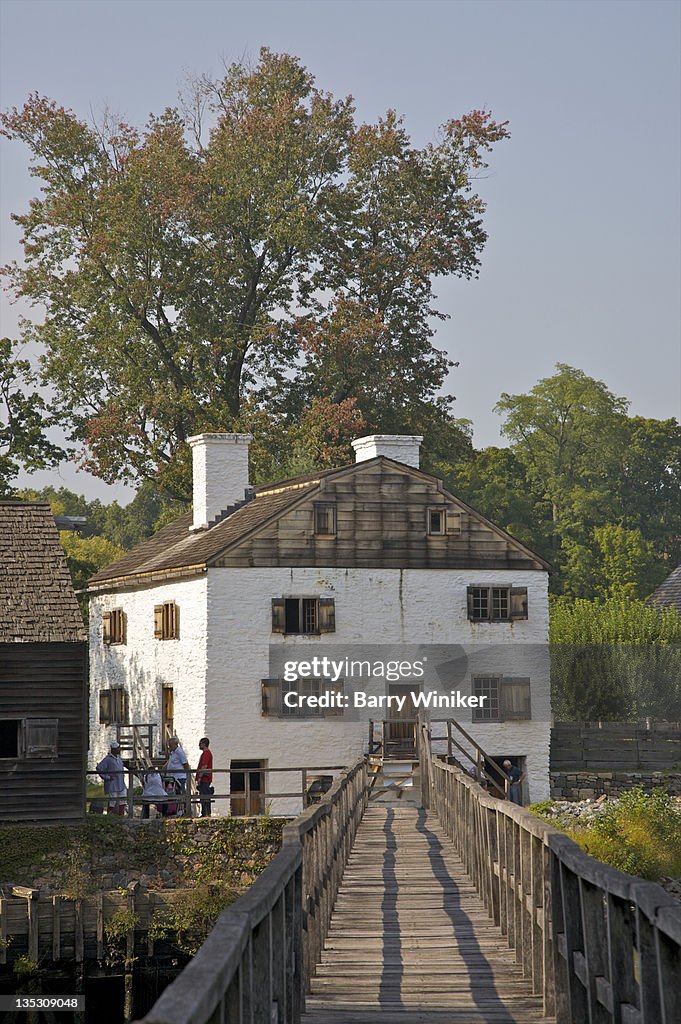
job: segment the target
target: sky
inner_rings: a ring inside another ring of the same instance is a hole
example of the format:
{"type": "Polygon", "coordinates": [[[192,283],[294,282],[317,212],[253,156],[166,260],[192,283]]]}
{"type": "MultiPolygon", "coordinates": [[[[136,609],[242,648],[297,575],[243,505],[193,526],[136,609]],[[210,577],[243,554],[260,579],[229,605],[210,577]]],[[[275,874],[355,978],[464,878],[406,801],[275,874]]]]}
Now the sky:
{"type": "MultiPolygon", "coordinates": [[[[681,4],[677,2],[518,0],[465,2],[394,0],[246,0],[0,0],[0,108],[22,105],[30,92],[43,93],[88,119],[108,108],[137,125],[174,102],[188,74],[219,73],[224,63],[258,54],[260,46],[297,55],[327,92],[354,97],[359,121],[374,121],[390,107],[402,115],[416,146],[435,139],[438,125],[473,108],[491,109],[496,120],[509,120],[512,138],[496,147],[479,189],[487,204],[485,223],[489,236],[478,281],[438,280],[438,307],[452,317],[438,325],[434,343],[460,363],[448,382],[457,415],[473,420],[475,447],[503,443],[494,406],[501,392],[524,393],[562,361],[578,367],[630,401],[631,414],[681,419],[681,4]]],[[[18,234],[9,214],[24,211],[39,184],[28,175],[28,152],[18,143],[1,142],[0,151],[0,264],[22,257],[18,234]]],[[[58,471],[21,478],[25,484],[67,486],[92,498],[128,500],[133,492],[119,485],[110,487],[67,464],[58,471]]],[[[14,334],[19,310],[2,295],[2,334],[14,334]]]]}

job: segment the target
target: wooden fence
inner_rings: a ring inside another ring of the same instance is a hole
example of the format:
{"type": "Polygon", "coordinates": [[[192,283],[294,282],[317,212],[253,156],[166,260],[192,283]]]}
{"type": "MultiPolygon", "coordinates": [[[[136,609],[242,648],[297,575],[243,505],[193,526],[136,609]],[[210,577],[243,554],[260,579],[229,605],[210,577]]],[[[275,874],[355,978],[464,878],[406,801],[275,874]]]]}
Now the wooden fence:
{"type": "MultiPolygon", "coordinates": [[[[543,995],[544,1013],[562,1024],[676,1024],[681,1020],[681,907],[659,886],[605,866],[584,853],[572,840],[516,805],[487,795],[476,783],[457,768],[422,754],[421,763],[425,772],[424,801],[434,809],[454,843],[492,919],[500,926],[525,976],[532,979],[534,993],[543,995]]],[[[427,749],[427,740],[421,743],[422,752],[427,749]]]]}
{"type": "Polygon", "coordinates": [[[661,771],[679,767],[681,763],[681,724],[677,722],[651,722],[638,724],[611,722],[556,723],[551,729],[551,770],[633,771],[644,770],[661,771]]]}
{"type": "Polygon", "coordinates": [[[319,804],[311,807],[284,828],[282,849],[245,895],[224,911],[199,952],[163,994],[145,1017],[144,1024],[298,1024],[303,1009],[305,993],[326,937],[335,897],[368,797],[368,771],[364,757],[350,769],[343,772],[319,804]]]}

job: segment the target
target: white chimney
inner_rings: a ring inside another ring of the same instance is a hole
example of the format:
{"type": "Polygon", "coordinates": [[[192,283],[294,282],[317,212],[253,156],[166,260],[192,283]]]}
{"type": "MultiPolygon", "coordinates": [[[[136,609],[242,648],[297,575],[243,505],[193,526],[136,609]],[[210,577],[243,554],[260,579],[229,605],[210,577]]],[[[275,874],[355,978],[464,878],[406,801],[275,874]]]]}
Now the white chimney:
{"type": "Polygon", "coordinates": [[[379,456],[384,456],[414,468],[419,468],[419,448],[423,439],[423,435],[370,435],[353,440],[351,445],[355,451],[355,458],[356,464],[379,456]]]}
{"type": "Polygon", "coordinates": [[[193,454],[193,530],[203,530],[228,507],[244,500],[249,483],[248,455],[250,442],[253,438],[251,434],[223,433],[205,433],[188,438],[193,454]]]}

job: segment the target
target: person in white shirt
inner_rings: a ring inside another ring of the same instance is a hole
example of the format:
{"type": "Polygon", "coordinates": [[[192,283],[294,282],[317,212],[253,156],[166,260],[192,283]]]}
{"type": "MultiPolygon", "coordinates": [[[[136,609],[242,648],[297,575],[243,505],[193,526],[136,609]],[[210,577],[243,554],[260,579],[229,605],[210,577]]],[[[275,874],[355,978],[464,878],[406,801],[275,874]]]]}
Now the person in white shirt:
{"type": "Polygon", "coordinates": [[[153,802],[157,804],[157,808],[162,814],[165,807],[167,798],[167,794],[160,775],[155,769],[148,771],[145,777],[142,796],[143,800],[142,811],[142,818],[147,820],[150,816],[150,806],[153,802]]]}
{"type": "Polygon", "coordinates": [[[186,755],[179,743],[178,736],[172,736],[168,742],[168,748],[170,752],[168,760],[165,767],[165,776],[174,778],[181,792],[184,793],[187,780],[187,773],[189,766],[186,755]]]}

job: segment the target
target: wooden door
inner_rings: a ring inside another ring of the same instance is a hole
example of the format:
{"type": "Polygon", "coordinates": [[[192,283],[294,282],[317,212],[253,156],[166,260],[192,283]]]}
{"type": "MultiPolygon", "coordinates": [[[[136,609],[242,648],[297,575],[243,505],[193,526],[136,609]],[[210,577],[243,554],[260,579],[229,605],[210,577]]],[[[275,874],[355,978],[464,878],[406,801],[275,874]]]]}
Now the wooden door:
{"type": "Polygon", "coordinates": [[[265,776],[264,770],[265,762],[261,761],[248,761],[232,760],[230,764],[230,793],[235,794],[230,799],[230,812],[232,816],[251,816],[263,814],[264,810],[265,776]]]}
{"type": "Polygon", "coordinates": [[[416,747],[416,725],[417,711],[412,699],[412,694],[420,693],[420,685],[408,684],[389,684],[388,689],[389,696],[404,696],[406,699],[401,709],[395,704],[390,704],[386,729],[386,750],[394,755],[414,756],[416,747]]]}
{"type": "Polygon", "coordinates": [[[167,743],[169,738],[174,735],[174,691],[172,686],[162,686],[162,710],[161,733],[161,745],[163,750],[167,750],[167,743]]]}

